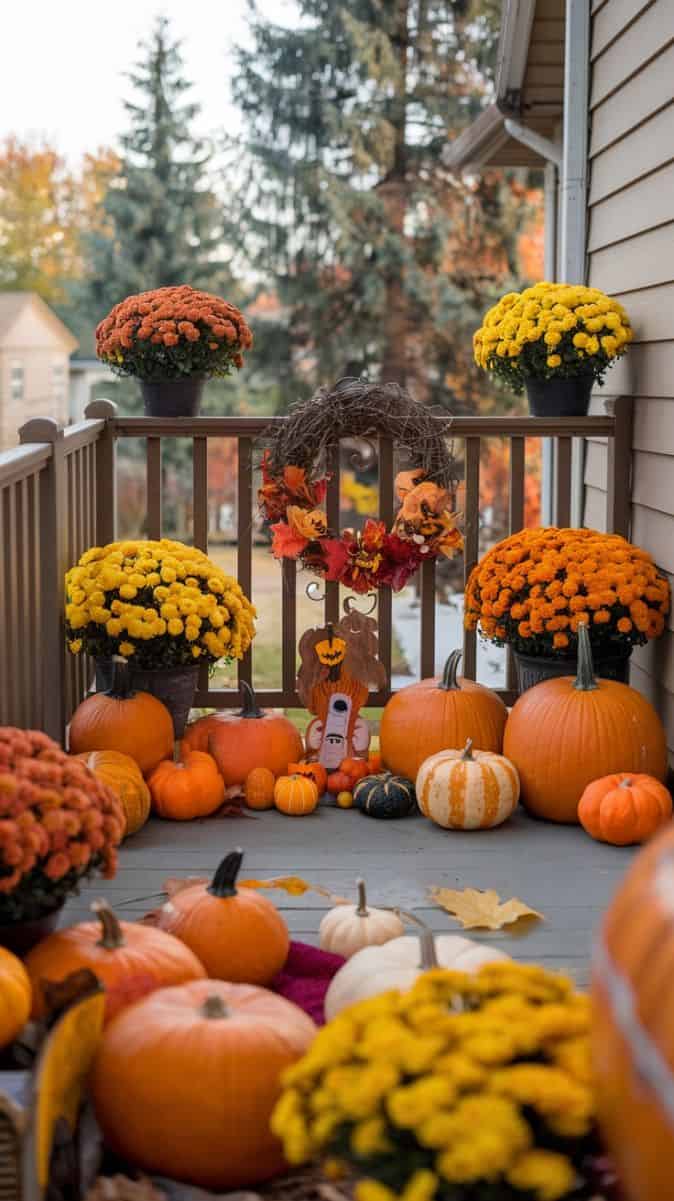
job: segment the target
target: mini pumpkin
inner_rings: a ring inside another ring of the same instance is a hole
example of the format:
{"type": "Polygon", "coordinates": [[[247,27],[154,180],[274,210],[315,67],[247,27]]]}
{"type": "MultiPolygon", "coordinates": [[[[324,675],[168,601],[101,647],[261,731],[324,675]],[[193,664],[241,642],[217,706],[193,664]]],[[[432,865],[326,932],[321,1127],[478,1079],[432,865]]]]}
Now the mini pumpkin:
{"type": "Polygon", "coordinates": [[[106,750],[121,751],[135,760],[143,774],[147,775],[160,762],[173,754],[174,742],[174,728],[170,713],[160,701],[148,693],[132,691],[128,663],[122,657],[114,657],[112,683],[108,692],[91,694],[82,702],[72,716],[69,731],[70,752],[76,755],[87,751],[106,750]]]}
{"type": "Polygon", "coordinates": [[[316,785],[319,798],[327,791],[328,774],[324,766],[320,763],[316,761],[303,761],[296,763],[289,763],[287,771],[287,775],[305,775],[312,779],[316,785]]]}
{"type": "Polygon", "coordinates": [[[578,808],[578,818],[585,831],[597,840],[620,846],[645,842],[670,821],[672,814],[672,797],[668,790],[659,780],[647,775],[620,773],[604,777],[588,785],[583,793],[578,808]]]}
{"type": "Polygon", "coordinates": [[[80,760],[117,795],[122,805],[126,821],[125,836],[132,835],[142,828],[150,814],[151,803],[150,792],[137,763],[131,756],[116,750],[101,750],[85,752],[76,756],[80,760]]]}
{"type": "Polygon", "coordinates": [[[403,923],[394,911],[367,906],[365,881],[360,878],[357,882],[358,900],[357,905],[337,905],[322,918],[319,929],[319,944],[321,949],[347,959],[365,946],[380,945],[404,934],[405,928],[403,923]]]}
{"type": "Polygon", "coordinates": [[[352,784],[351,779],[345,772],[337,771],[329,774],[327,778],[327,791],[332,795],[337,795],[343,791],[348,791],[352,789],[352,784]]]}
{"type": "Polygon", "coordinates": [[[360,758],[344,758],[339,765],[339,772],[348,776],[353,785],[366,776],[370,774],[368,760],[360,758]]]}
{"type": "Polygon", "coordinates": [[[207,816],[215,812],[223,803],[225,796],[225,785],[214,758],[206,752],[186,750],[181,761],[167,760],[159,764],[148,778],[154,812],[161,818],[183,821],[207,816]]]}
{"type": "Polygon", "coordinates": [[[517,806],[519,795],[519,778],[516,768],[505,757],[491,752],[474,751],[469,738],[463,751],[447,750],[432,756],[422,764],[417,777],[417,797],[420,810],[427,817],[444,828],[469,830],[493,828],[506,821],[517,806]]]}
{"type": "Polygon", "coordinates": [[[187,749],[211,752],[214,757],[227,787],[242,785],[250,772],[257,767],[267,767],[277,777],[286,771],[288,762],[299,760],[303,752],[302,740],[294,724],[282,714],[262,709],[258,706],[254,691],[246,682],[242,682],[243,706],[239,713],[217,713],[200,718],[186,727],[183,742],[187,749]]]}
{"type": "Polygon", "coordinates": [[[244,788],[244,793],[246,804],[249,808],[256,810],[265,810],[273,808],[274,802],[274,795],[275,777],[269,769],[264,767],[253,768],[246,778],[244,788]]]}
{"type": "Polygon", "coordinates": [[[274,802],[277,809],[285,814],[294,816],[311,814],[316,809],[318,802],[318,792],[315,782],[307,776],[303,775],[281,776],[276,782],[274,790],[274,802]]]}
{"type": "Polygon", "coordinates": [[[28,1020],[31,1009],[31,982],[23,963],[8,949],[0,946],[0,1050],[14,1041],[28,1020]]]}
{"type": "Polygon", "coordinates": [[[416,798],[414,786],[411,780],[387,772],[374,776],[365,776],[356,785],[353,791],[354,805],[370,817],[381,819],[396,819],[408,816],[416,811],[416,798]]]}

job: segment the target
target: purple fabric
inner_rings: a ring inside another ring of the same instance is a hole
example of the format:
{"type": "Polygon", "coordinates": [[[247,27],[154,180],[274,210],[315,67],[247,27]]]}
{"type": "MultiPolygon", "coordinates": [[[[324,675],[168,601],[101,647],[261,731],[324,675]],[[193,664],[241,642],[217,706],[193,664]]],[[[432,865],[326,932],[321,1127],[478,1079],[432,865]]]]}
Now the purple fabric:
{"type": "Polygon", "coordinates": [[[325,1024],[324,1007],[324,999],[331,980],[345,961],[342,957],[326,952],[307,944],[292,941],[284,969],[272,980],[271,989],[294,1003],[306,1012],[319,1025],[325,1024]]]}

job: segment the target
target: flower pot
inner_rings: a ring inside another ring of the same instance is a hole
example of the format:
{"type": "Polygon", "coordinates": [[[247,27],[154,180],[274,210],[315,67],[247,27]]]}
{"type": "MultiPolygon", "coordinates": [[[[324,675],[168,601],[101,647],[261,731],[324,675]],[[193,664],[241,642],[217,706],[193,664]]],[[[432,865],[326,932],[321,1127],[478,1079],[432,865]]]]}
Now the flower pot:
{"type": "Polygon", "coordinates": [[[194,417],[199,414],[205,378],[197,375],[161,381],[141,381],[141,390],[144,402],[144,411],[146,416],[170,418],[179,417],[194,417]]]}
{"type": "MultiPolygon", "coordinates": [[[[518,681],[518,690],[520,694],[545,680],[552,678],[570,676],[575,677],[577,669],[577,658],[558,658],[528,655],[513,651],[518,681]]],[[[628,644],[609,654],[593,654],[594,672],[599,677],[629,684],[629,659],[633,648],[628,644]]]]}
{"type": "MultiPolygon", "coordinates": [[[[150,693],[164,704],[171,714],[176,739],[182,738],[189,713],[193,703],[198,680],[199,667],[188,665],[172,668],[146,669],[138,668],[129,663],[132,687],[136,690],[150,693]]],[[[96,659],[96,691],[107,691],[112,685],[112,660],[96,659]]]]}
{"type": "Polygon", "coordinates": [[[35,945],[56,929],[63,906],[63,901],[39,917],[26,920],[18,920],[0,925],[0,946],[8,949],[19,956],[23,956],[35,945]]]}
{"type": "Polygon", "coordinates": [[[594,378],[591,374],[567,378],[537,379],[530,378],[525,381],[530,413],[535,416],[544,417],[560,417],[587,416],[594,378]]]}

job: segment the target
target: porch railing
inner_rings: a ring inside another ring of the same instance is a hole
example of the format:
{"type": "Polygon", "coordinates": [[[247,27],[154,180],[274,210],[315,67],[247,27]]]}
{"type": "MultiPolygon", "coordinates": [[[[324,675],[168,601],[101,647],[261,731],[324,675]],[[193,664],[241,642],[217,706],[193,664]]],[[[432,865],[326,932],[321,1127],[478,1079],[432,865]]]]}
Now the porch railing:
{"type": "MultiPolygon", "coordinates": [[[[0,456],[0,723],[42,728],[60,740],[71,712],[91,686],[91,664],[65,653],[63,627],[63,573],[88,546],[114,540],[116,528],[116,447],[121,439],[133,438],[145,441],[148,538],[162,537],[162,439],[178,437],[192,440],[193,542],[206,551],[208,544],[208,438],[235,438],[238,449],[237,492],[237,576],[245,592],[255,600],[253,584],[254,472],[256,444],[270,425],[270,418],[238,417],[165,419],[119,416],[112,402],[101,400],[89,404],[83,423],[63,429],[50,419],[33,419],[20,429],[21,446],[0,456]]],[[[629,534],[632,414],[630,398],[620,398],[608,415],[558,419],[498,416],[453,418],[450,433],[455,445],[464,445],[464,581],[479,557],[481,439],[498,436],[509,441],[508,525],[512,533],[524,524],[526,438],[550,437],[555,443],[554,519],[561,527],[570,523],[572,480],[572,438],[606,438],[608,457],[606,530],[629,534]]],[[[262,705],[288,708],[301,705],[295,689],[297,632],[296,564],[283,561],[280,688],[257,692],[262,705]]],[[[423,564],[420,582],[420,669],[423,677],[435,673],[435,564],[423,564]]],[[[394,446],[389,438],[378,439],[379,515],[389,525],[394,511],[394,446]]],[[[390,589],[381,589],[378,601],[380,655],[390,677],[392,650],[392,598],[390,589]]],[[[206,670],[202,671],[196,704],[224,708],[238,704],[238,691],[210,688],[206,670]]],[[[339,526],[340,468],[338,446],[331,453],[327,509],[330,526],[339,526]]],[[[475,679],[477,642],[475,633],[464,632],[463,675],[475,679]]],[[[339,585],[325,584],[324,619],[335,621],[339,618],[339,585]]],[[[239,666],[239,681],[252,679],[254,647],[239,666]]],[[[505,699],[512,700],[514,685],[513,663],[508,655],[505,699]]],[[[391,692],[388,688],[370,695],[371,705],[384,705],[391,692]]]]}

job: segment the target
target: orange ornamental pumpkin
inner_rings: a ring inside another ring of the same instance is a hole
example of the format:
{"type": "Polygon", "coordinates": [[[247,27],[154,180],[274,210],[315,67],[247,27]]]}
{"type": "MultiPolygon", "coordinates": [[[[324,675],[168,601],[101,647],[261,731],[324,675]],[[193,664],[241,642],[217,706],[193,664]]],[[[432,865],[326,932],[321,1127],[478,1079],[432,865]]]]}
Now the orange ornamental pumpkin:
{"type": "Polygon", "coordinates": [[[367,759],[351,758],[344,758],[339,765],[339,772],[348,776],[353,786],[370,773],[367,759]]]}
{"type": "Polygon", "coordinates": [[[601,778],[588,785],[583,793],[578,808],[578,818],[585,831],[597,840],[620,846],[645,842],[670,820],[672,815],[672,797],[666,787],[659,781],[648,775],[620,773],[601,778]]]}
{"type": "Polygon", "coordinates": [[[313,780],[316,785],[319,798],[327,791],[328,781],[328,774],[325,767],[321,763],[314,761],[304,761],[296,763],[289,763],[286,775],[304,775],[313,780]]]}
{"type": "Polygon", "coordinates": [[[280,1144],[270,1131],[270,1118],[281,1091],[280,1076],[307,1051],[317,1031],[311,1019],[293,1003],[263,989],[208,980],[157,991],[120,1015],[106,1030],[93,1069],[91,1084],[96,1115],[108,1147],[145,1172],[182,1181],[216,1193],[253,1186],[280,1173],[285,1168],[280,1144]]]}
{"type": "Polygon", "coordinates": [[[275,778],[273,773],[268,768],[259,767],[253,769],[246,778],[244,786],[244,793],[246,805],[250,808],[256,810],[267,810],[274,807],[274,794],[275,778]]]}
{"type": "Polygon", "coordinates": [[[31,1009],[31,982],[23,963],[8,949],[0,946],[0,1050],[12,1043],[28,1020],[31,1009]]]}
{"type": "Polygon", "coordinates": [[[76,757],[84,762],[89,769],[118,796],[123,808],[126,820],[125,837],[136,833],[145,823],[149,817],[151,804],[150,792],[136,761],[128,755],[115,750],[83,752],[76,757]]]}
{"type": "Polygon", "coordinates": [[[113,663],[113,678],[111,687],[106,693],[95,693],[84,700],[78,707],[72,717],[69,732],[69,749],[74,756],[87,751],[104,750],[117,750],[132,757],[146,776],[160,761],[173,755],[174,731],[172,718],[165,706],[149,693],[132,691],[128,665],[124,659],[116,656],[113,663]]]}
{"type": "Polygon", "coordinates": [[[221,712],[201,718],[187,726],[183,742],[188,750],[209,751],[215,758],[226,786],[242,785],[253,768],[266,767],[277,777],[286,772],[289,762],[299,760],[303,752],[302,738],[293,723],[282,714],[263,710],[258,707],[253,689],[243,681],[241,687],[244,699],[243,709],[237,714],[221,712]]]}
{"type": "Polygon", "coordinates": [[[665,777],[667,758],[665,734],[661,721],[651,704],[638,692],[627,685],[606,679],[595,679],[588,633],[585,624],[578,628],[578,658],[577,677],[560,677],[547,680],[526,691],[516,702],[509,716],[504,737],[504,753],[515,765],[519,773],[522,803],[535,815],[562,823],[578,823],[578,805],[586,786],[602,776],[623,771],[649,774],[662,781],[665,777]]]}
{"type": "Polygon", "coordinates": [[[285,921],[272,902],[250,887],[237,892],[236,883],[243,857],[242,851],[238,850],[223,858],[210,885],[196,884],[177,892],[159,911],[159,927],[178,937],[197,955],[211,978],[258,985],[267,985],[286,962],[289,946],[289,936],[285,921]]]}
{"type": "Polygon", "coordinates": [[[503,823],[510,817],[517,805],[519,794],[519,781],[516,769],[505,757],[491,752],[473,751],[471,741],[467,740],[464,751],[453,750],[442,751],[426,760],[419,771],[416,784],[417,802],[422,813],[443,828],[470,830],[493,828],[503,823]]]}
{"type": "Polygon", "coordinates": [[[380,747],[383,761],[391,772],[414,780],[421,765],[428,757],[442,750],[464,746],[467,739],[471,739],[475,749],[501,753],[507,714],[506,706],[495,693],[475,682],[457,677],[461,651],[455,651],[449,656],[441,679],[427,679],[402,689],[389,700],[383,712],[380,730],[380,747]]]}
{"type": "Polygon", "coordinates": [[[225,798],[225,785],[214,758],[206,752],[194,751],[184,751],[182,761],[165,760],[157,766],[148,778],[154,812],[160,817],[172,820],[190,820],[211,815],[221,806],[225,798]]]}
{"type": "Polygon", "coordinates": [[[674,1027],[668,1002],[674,990],[674,828],[665,829],[637,855],[605,914],[593,958],[592,995],[593,1016],[592,1045],[594,1082],[601,1130],[621,1182],[621,1193],[632,1201],[664,1201],[672,1196],[672,1157],[674,1153],[674,1027]]]}
{"type": "Polygon", "coordinates": [[[60,982],[72,973],[84,969],[90,969],[104,985],[106,997],[105,1020],[109,1021],[122,1009],[155,989],[206,977],[206,972],[195,954],[179,940],[155,928],[138,923],[119,921],[105,901],[99,901],[91,905],[98,919],[58,930],[37,944],[28,954],[25,962],[33,987],[33,1018],[44,1016],[45,1003],[41,982],[60,982]]]}
{"type": "Polygon", "coordinates": [[[316,809],[318,802],[318,791],[313,779],[303,775],[281,776],[276,782],[274,790],[274,802],[277,809],[285,814],[294,816],[311,814],[316,809]]]}

